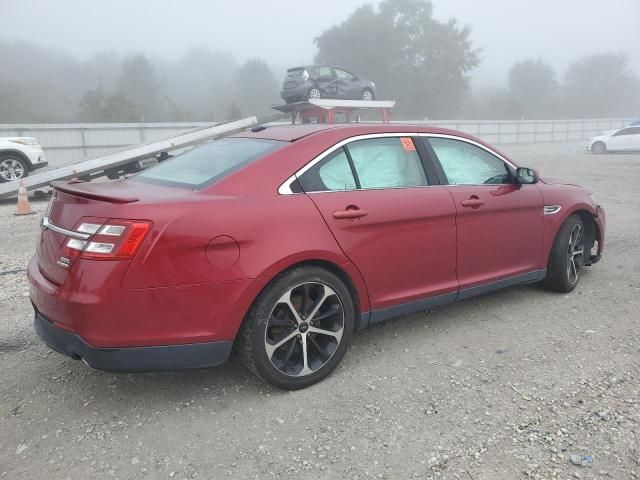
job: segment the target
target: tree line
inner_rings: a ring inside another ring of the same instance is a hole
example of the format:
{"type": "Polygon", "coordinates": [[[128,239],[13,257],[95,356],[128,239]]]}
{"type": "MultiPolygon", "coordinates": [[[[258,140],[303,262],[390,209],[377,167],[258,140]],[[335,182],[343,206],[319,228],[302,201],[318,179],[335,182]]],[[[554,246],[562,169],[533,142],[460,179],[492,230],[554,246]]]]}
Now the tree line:
{"type": "MultiPolygon", "coordinates": [[[[365,5],[357,9],[342,22],[327,29],[315,39],[315,62],[340,65],[376,82],[379,98],[397,99],[394,118],[411,119],[438,118],[529,119],[583,117],[640,116],[640,79],[630,70],[627,55],[615,52],[596,54],[575,60],[560,74],[541,59],[525,59],[511,66],[506,87],[484,89],[472,92],[470,86],[472,72],[482,61],[483,52],[472,44],[470,28],[452,20],[442,22],[434,18],[431,0],[383,0],[377,7],[365,5]]],[[[285,71],[274,72],[264,59],[255,58],[239,64],[231,53],[204,47],[191,48],[175,61],[141,54],[123,56],[114,52],[100,53],[85,61],[29,43],[0,41],[0,123],[216,121],[231,120],[246,115],[269,113],[271,104],[280,102],[278,90],[285,71]]]]}
{"type": "Polygon", "coordinates": [[[0,123],[110,122],[219,121],[236,119],[249,114],[268,112],[272,104],[278,101],[278,84],[271,69],[262,59],[253,58],[239,65],[231,54],[202,47],[192,48],[179,59],[172,61],[140,54],[124,57],[114,52],[100,53],[87,60],[80,60],[69,55],[24,42],[0,42],[0,123]]]}

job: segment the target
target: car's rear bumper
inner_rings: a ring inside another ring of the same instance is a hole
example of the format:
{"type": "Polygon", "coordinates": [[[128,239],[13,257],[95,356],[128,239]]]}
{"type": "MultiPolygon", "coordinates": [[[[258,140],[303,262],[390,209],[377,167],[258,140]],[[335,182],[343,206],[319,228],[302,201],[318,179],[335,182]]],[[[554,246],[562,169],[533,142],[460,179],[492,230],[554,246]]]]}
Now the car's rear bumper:
{"type": "Polygon", "coordinates": [[[34,318],[34,328],[39,337],[53,350],[75,359],[81,359],[93,368],[111,372],[138,372],[213,367],[221,364],[227,360],[232,350],[233,341],[220,341],[204,343],[139,347],[111,348],[101,348],[92,346],[87,343],[78,335],[55,325],[36,310],[34,318]]]}
{"type": "Polygon", "coordinates": [[[59,285],[55,283],[43,274],[34,256],[29,263],[27,269],[30,297],[38,312],[59,327],[77,335],[90,345],[104,349],[172,345],[189,345],[233,340],[259,285],[251,279],[204,284],[150,288],[122,288],[121,281],[129,265],[127,261],[97,261],[77,259],[59,285]]]}
{"type": "Polygon", "coordinates": [[[281,98],[287,102],[290,102],[300,100],[306,100],[308,91],[310,87],[306,84],[302,84],[295,87],[289,89],[285,89],[281,90],[280,95],[281,93],[281,98]]]}

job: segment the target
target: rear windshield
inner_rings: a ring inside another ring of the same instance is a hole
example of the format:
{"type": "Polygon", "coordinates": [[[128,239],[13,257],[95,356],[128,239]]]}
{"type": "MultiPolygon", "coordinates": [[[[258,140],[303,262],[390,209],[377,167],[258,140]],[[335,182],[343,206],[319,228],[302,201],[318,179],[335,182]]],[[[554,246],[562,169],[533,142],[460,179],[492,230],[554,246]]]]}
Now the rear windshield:
{"type": "Polygon", "coordinates": [[[288,76],[291,77],[298,77],[302,75],[304,71],[304,68],[297,68],[295,69],[291,69],[287,71],[288,76]]]}
{"type": "Polygon", "coordinates": [[[259,158],[286,145],[287,142],[263,139],[231,138],[225,138],[212,141],[205,145],[193,149],[141,172],[133,178],[137,181],[165,185],[198,189],[209,185],[244,167],[259,158]]]}

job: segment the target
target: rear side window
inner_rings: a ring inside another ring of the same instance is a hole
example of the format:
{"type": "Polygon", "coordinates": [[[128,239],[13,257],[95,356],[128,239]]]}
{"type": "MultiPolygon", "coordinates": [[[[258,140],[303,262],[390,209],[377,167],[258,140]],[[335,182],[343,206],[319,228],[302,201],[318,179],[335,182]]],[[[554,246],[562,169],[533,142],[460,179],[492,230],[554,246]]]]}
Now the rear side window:
{"type": "Polygon", "coordinates": [[[354,141],[348,144],[347,148],[351,156],[353,163],[361,188],[392,188],[422,186],[428,185],[424,170],[414,144],[412,138],[388,137],[354,141]]]}
{"type": "Polygon", "coordinates": [[[344,148],[340,148],[325,158],[302,175],[299,180],[302,187],[305,192],[331,191],[338,190],[352,190],[356,188],[356,182],[344,148]]]}
{"type": "Polygon", "coordinates": [[[318,77],[331,77],[333,76],[331,67],[327,66],[321,66],[313,69],[312,72],[313,76],[318,77]]]}
{"type": "Polygon", "coordinates": [[[404,138],[396,137],[378,138],[354,141],[332,153],[299,177],[299,182],[305,192],[316,192],[342,190],[392,188],[423,186],[428,185],[427,179],[421,162],[412,139],[408,137],[404,138]]]}
{"type": "Polygon", "coordinates": [[[161,163],[156,166],[143,171],[133,178],[137,181],[165,185],[198,189],[207,186],[244,167],[263,156],[285,146],[288,142],[262,139],[232,138],[222,138],[193,149],[176,157],[161,163]]]}

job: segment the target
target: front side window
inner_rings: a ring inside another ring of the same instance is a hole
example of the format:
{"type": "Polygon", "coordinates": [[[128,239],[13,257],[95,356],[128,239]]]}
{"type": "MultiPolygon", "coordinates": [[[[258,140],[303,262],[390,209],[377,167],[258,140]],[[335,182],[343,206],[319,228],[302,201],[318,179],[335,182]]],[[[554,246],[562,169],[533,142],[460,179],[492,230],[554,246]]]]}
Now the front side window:
{"type": "Polygon", "coordinates": [[[414,144],[412,138],[387,137],[361,140],[352,142],[347,145],[361,188],[392,188],[421,186],[428,185],[424,170],[414,144]]]}
{"type": "Polygon", "coordinates": [[[622,130],[614,134],[614,136],[624,136],[633,134],[631,132],[632,129],[628,128],[623,130],[622,130]]]}
{"type": "Polygon", "coordinates": [[[235,138],[222,138],[193,149],[139,173],[133,179],[141,182],[197,189],[209,185],[246,166],[259,158],[287,145],[287,142],[263,139],[235,138]]]}
{"type": "Polygon", "coordinates": [[[342,190],[352,190],[356,188],[356,182],[345,151],[342,147],[321,161],[299,177],[299,181],[302,187],[305,192],[312,192],[342,190]]]}
{"type": "Polygon", "coordinates": [[[443,138],[429,138],[429,142],[433,148],[443,169],[449,184],[458,185],[505,184],[511,183],[511,174],[505,163],[499,158],[485,150],[472,144],[462,141],[443,138]]]}
{"type": "Polygon", "coordinates": [[[348,72],[347,71],[336,68],[334,68],[334,72],[335,72],[337,78],[351,81],[355,79],[355,76],[348,72]]]}

